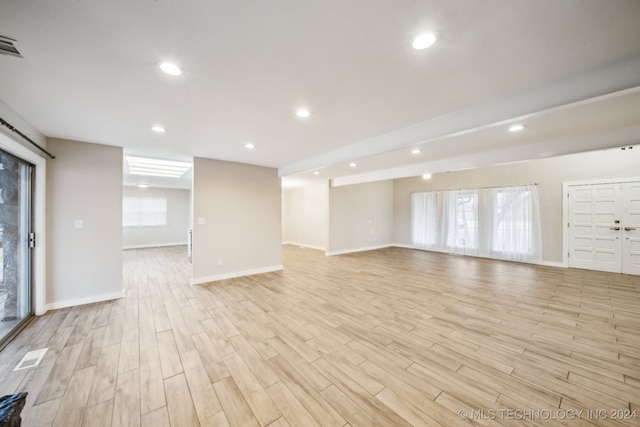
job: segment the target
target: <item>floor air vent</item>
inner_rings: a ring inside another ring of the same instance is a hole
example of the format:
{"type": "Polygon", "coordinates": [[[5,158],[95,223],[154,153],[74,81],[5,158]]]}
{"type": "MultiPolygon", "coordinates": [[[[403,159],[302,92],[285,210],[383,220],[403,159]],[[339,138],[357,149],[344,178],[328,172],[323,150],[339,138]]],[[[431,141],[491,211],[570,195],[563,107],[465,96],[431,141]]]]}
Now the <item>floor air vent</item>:
{"type": "Polygon", "coordinates": [[[44,348],[42,349],[35,350],[27,353],[13,370],[14,371],[31,368],[39,365],[46,353],[49,348],[44,348]]]}
{"type": "Polygon", "coordinates": [[[20,51],[17,41],[7,37],[0,36],[0,54],[9,55],[21,58],[24,58],[20,51]]]}

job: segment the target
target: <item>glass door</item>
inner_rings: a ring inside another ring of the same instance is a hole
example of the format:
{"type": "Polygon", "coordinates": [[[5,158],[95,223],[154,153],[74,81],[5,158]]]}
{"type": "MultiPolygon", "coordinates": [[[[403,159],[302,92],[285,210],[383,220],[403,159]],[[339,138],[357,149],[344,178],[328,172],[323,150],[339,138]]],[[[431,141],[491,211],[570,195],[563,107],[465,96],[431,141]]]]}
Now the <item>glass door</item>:
{"type": "Polygon", "coordinates": [[[31,224],[31,179],[32,165],[5,152],[0,149],[0,311],[0,348],[25,324],[32,313],[31,294],[31,248],[33,242],[30,238],[31,224]]]}

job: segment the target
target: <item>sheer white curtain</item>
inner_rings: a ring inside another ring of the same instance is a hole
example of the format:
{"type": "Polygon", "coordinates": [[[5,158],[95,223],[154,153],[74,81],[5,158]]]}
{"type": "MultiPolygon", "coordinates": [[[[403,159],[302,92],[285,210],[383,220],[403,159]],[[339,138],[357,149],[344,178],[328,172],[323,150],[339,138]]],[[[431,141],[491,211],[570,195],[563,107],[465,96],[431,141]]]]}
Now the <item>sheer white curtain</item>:
{"type": "Polygon", "coordinates": [[[471,190],[443,191],[444,207],[443,218],[444,220],[443,227],[446,227],[446,248],[450,253],[471,254],[476,254],[478,251],[478,196],[476,191],[471,190]]]}
{"type": "Polygon", "coordinates": [[[436,249],[438,245],[438,214],[437,193],[433,192],[427,193],[412,193],[412,240],[415,247],[426,249],[436,249]]]}
{"type": "Polygon", "coordinates": [[[491,252],[493,257],[517,261],[541,261],[541,237],[539,215],[539,201],[537,187],[533,186],[523,186],[493,189],[494,203],[493,202],[492,241],[491,252]]]}
{"type": "Polygon", "coordinates": [[[525,262],[534,262],[542,260],[542,247],[539,214],[539,201],[536,185],[515,187],[412,193],[412,239],[415,247],[452,253],[475,255],[525,262]]]}

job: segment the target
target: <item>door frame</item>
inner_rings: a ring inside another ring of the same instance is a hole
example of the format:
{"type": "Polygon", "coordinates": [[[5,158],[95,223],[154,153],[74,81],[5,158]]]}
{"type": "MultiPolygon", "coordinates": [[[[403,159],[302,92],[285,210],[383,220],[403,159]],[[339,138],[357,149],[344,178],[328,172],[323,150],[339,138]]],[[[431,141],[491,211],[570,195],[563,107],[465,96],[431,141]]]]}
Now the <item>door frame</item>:
{"type": "Polygon", "coordinates": [[[18,142],[11,135],[0,129],[0,147],[5,151],[34,165],[35,171],[32,177],[32,230],[36,236],[36,246],[32,249],[31,298],[32,309],[35,315],[43,315],[46,311],[46,219],[45,215],[46,209],[46,159],[37,154],[18,142]]]}
{"type": "Polygon", "coordinates": [[[596,179],[577,181],[569,181],[563,182],[562,198],[563,202],[563,220],[562,224],[563,236],[563,260],[562,264],[565,268],[569,267],[569,206],[569,187],[574,186],[605,184],[620,184],[632,182],[640,182],[640,177],[631,177],[629,178],[610,178],[596,179]]]}

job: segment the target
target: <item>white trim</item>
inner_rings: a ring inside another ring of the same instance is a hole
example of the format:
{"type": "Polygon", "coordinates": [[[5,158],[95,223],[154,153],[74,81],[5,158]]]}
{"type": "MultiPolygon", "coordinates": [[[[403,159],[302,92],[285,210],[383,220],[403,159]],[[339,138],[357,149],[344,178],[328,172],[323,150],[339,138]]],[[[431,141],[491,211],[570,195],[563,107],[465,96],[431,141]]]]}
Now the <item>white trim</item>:
{"type": "Polygon", "coordinates": [[[595,179],[580,181],[569,181],[563,182],[563,186],[574,186],[587,185],[608,184],[623,183],[636,182],[640,181],[640,177],[630,177],[626,178],[615,178],[595,179]]]}
{"type": "Polygon", "coordinates": [[[539,263],[537,263],[537,264],[545,266],[561,268],[567,268],[567,266],[565,266],[563,262],[547,261],[543,261],[539,263]]]}
{"type": "Polygon", "coordinates": [[[563,234],[563,250],[562,254],[563,256],[562,267],[569,268],[569,258],[568,260],[569,247],[568,226],[564,225],[569,223],[569,205],[568,201],[569,187],[585,185],[612,184],[634,182],[640,182],[640,177],[632,177],[630,178],[611,178],[595,179],[579,181],[567,181],[563,182],[562,202],[563,214],[563,220],[562,224],[563,234]]]}
{"type": "Polygon", "coordinates": [[[563,233],[562,238],[563,246],[562,255],[562,259],[563,266],[568,268],[569,264],[569,258],[568,254],[569,248],[568,225],[564,225],[569,223],[569,212],[568,214],[569,206],[568,200],[569,196],[569,187],[573,185],[576,182],[563,182],[562,202],[563,216],[562,229],[563,233]]]}
{"type": "Polygon", "coordinates": [[[339,255],[343,254],[359,252],[371,250],[381,249],[389,247],[395,247],[407,249],[411,249],[429,252],[434,252],[454,256],[467,256],[481,258],[498,261],[513,262],[517,262],[525,264],[530,264],[539,265],[562,268],[567,268],[563,263],[554,261],[516,261],[498,258],[494,258],[475,254],[457,254],[439,250],[418,248],[412,245],[394,243],[387,245],[364,248],[360,248],[351,250],[331,252],[332,253],[326,253],[327,256],[339,255]]]}
{"type": "Polygon", "coordinates": [[[410,249],[417,249],[415,246],[411,245],[396,243],[394,243],[390,246],[396,247],[410,249]]]}
{"type": "Polygon", "coordinates": [[[326,248],[321,246],[307,244],[289,241],[285,241],[281,243],[283,244],[281,245],[293,245],[306,248],[324,251],[326,251],[326,248]]]}
{"type": "Polygon", "coordinates": [[[397,246],[399,247],[418,250],[422,251],[439,253],[452,256],[464,256],[471,257],[480,258],[497,261],[512,262],[526,264],[538,265],[563,268],[567,268],[562,263],[554,261],[537,260],[525,261],[510,260],[508,259],[491,257],[479,254],[465,254],[451,253],[451,252],[433,249],[425,249],[417,247],[406,245],[398,245],[394,244],[393,246],[397,246]]]}
{"type": "Polygon", "coordinates": [[[283,265],[277,265],[273,266],[247,270],[228,273],[197,278],[191,278],[191,285],[197,285],[223,280],[246,276],[271,272],[283,270],[283,265]]]}
{"type": "Polygon", "coordinates": [[[0,132],[0,148],[14,155],[35,165],[35,178],[33,184],[33,202],[32,211],[33,217],[32,230],[36,235],[36,246],[33,250],[32,257],[32,287],[33,291],[32,296],[32,306],[36,315],[43,315],[47,310],[45,302],[46,300],[46,159],[30,150],[13,139],[10,135],[0,132]]]}
{"type": "Polygon", "coordinates": [[[439,253],[448,255],[457,256],[474,256],[482,258],[485,258],[479,255],[463,254],[453,253],[449,251],[440,249],[430,248],[423,248],[416,246],[408,246],[408,248],[423,251],[439,253]]]}
{"type": "Polygon", "coordinates": [[[112,300],[117,299],[124,297],[124,290],[118,292],[87,297],[70,300],[56,302],[47,304],[46,307],[47,310],[51,310],[75,306],[89,304],[99,302],[112,300]]]}
{"type": "Polygon", "coordinates": [[[363,247],[351,249],[336,251],[329,251],[325,252],[326,257],[327,256],[331,256],[340,255],[359,252],[375,250],[386,248],[393,246],[392,244],[388,244],[386,245],[382,245],[366,247],[363,247]]]}
{"type": "Polygon", "coordinates": [[[171,243],[155,244],[141,245],[123,246],[123,250],[136,249],[157,248],[161,247],[182,246],[186,246],[189,244],[186,242],[180,242],[178,243],[171,243]]]}

